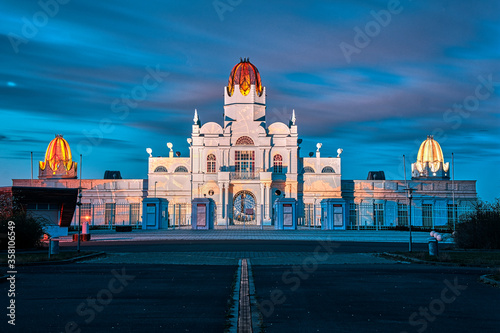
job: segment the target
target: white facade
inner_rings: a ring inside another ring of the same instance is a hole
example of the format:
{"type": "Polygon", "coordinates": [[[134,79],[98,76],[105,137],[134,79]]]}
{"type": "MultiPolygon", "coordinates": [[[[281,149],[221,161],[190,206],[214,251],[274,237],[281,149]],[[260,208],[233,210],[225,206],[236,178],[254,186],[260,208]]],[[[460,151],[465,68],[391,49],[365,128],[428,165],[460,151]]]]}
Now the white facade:
{"type": "Polygon", "coordinates": [[[299,158],[298,130],[294,113],[288,125],[281,122],[266,124],[266,98],[264,86],[261,94],[257,93],[256,83],[252,82],[247,96],[242,93],[237,83],[231,96],[228,87],[224,87],[224,117],[222,125],[216,122],[200,123],[196,111],[193,121],[190,143],[190,158],[175,157],[171,150],[169,157],[161,158],[149,157],[149,180],[148,197],[156,196],[167,198],[171,204],[189,204],[193,198],[203,197],[212,198],[217,205],[217,224],[270,224],[272,216],[272,205],[278,196],[295,198],[301,203],[313,205],[316,201],[318,210],[321,198],[341,198],[341,169],[340,157],[321,159],[319,149],[314,158],[299,158]]]}
{"type": "MultiPolygon", "coordinates": [[[[259,71],[247,60],[243,60],[232,69],[228,85],[224,89],[224,116],[216,122],[201,123],[195,110],[189,144],[189,157],[175,157],[171,145],[169,157],[152,157],[150,150],[147,179],[83,179],[82,221],[87,221],[93,225],[140,224],[143,218],[142,201],[146,198],[168,199],[168,212],[164,217],[170,226],[190,226],[191,201],[196,198],[209,198],[214,200],[216,208],[215,225],[270,225],[273,219],[273,204],[278,197],[295,198],[297,202],[299,226],[321,226],[326,217],[321,205],[327,201],[342,204],[345,227],[352,229],[383,229],[408,224],[408,188],[414,189],[411,218],[412,225],[430,227],[443,226],[450,223],[450,214],[455,206],[454,220],[458,219],[459,213],[477,199],[475,181],[450,181],[450,167],[444,160],[440,146],[431,136],[422,144],[414,170],[414,178],[407,183],[401,180],[342,180],[340,148],[336,157],[321,157],[321,143],[313,157],[300,157],[299,121],[293,111],[289,123],[276,122],[269,125],[266,121],[266,89],[261,84],[259,71]]],[[[76,188],[81,185],[79,179],[52,178],[13,180],[13,186],[31,186],[76,188]]],[[[65,143],[62,147],[70,157],[69,145],[65,143]]],[[[76,213],[73,224],[79,221],[76,213]]]]}

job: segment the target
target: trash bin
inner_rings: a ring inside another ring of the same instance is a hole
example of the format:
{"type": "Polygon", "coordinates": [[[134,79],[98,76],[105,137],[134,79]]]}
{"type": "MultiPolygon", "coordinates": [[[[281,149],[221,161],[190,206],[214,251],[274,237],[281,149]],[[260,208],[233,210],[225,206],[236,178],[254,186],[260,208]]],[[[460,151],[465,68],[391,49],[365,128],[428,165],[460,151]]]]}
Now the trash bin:
{"type": "Polygon", "coordinates": [[[435,238],[433,237],[428,239],[428,243],[429,255],[432,256],[438,256],[438,240],[435,238]]]}
{"type": "Polygon", "coordinates": [[[50,255],[59,254],[59,240],[57,239],[50,239],[49,248],[50,246],[50,255]]]}

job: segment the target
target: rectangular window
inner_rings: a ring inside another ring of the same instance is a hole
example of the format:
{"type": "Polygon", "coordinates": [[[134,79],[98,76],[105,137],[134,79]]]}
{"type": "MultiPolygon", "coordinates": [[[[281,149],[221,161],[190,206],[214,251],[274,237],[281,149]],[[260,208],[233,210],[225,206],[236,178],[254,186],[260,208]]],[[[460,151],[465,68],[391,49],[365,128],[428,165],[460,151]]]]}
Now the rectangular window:
{"type": "Polygon", "coordinates": [[[235,167],[236,175],[239,175],[241,179],[252,179],[254,174],[255,166],[255,151],[235,151],[235,167]]]}
{"type": "Polygon", "coordinates": [[[312,224],[313,216],[313,205],[311,204],[304,204],[304,205],[305,225],[309,226],[312,224]]]}
{"type": "Polygon", "coordinates": [[[81,222],[88,222],[90,223],[92,218],[91,205],[90,203],[82,203],[81,208],[81,222]]]}
{"type": "Polygon", "coordinates": [[[349,205],[349,225],[352,227],[357,226],[358,222],[358,216],[359,208],[359,204],[351,203],[349,205]]]}
{"type": "Polygon", "coordinates": [[[401,226],[408,226],[408,205],[406,204],[399,204],[398,202],[398,225],[401,226]]]}
{"type": "Polygon", "coordinates": [[[106,203],[105,206],[105,223],[108,225],[113,225],[115,221],[116,209],[116,204],[114,203],[106,203]]]}
{"type": "Polygon", "coordinates": [[[334,205],[333,209],[334,219],[334,226],[337,227],[342,227],[344,226],[343,213],[343,206],[341,205],[334,205]]]}
{"type": "Polygon", "coordinates": [[[140,217],[140,203],[131,203],[130,206],[130,224],[133,225],[137,225],[139,221],[140,217]]]}
{"type": "Polygon", "coordinates": [[[454,220],[455,222],[455,224],[458,220],[458,216],[457,205],[449,204],[447,206],[447,220],[449,225],[452,226],[454,225],[454,220]]]}
{"type": "Polygon", "coordinates": [[[374,224],[379,226],[383,226],[384,224],[384,204],[378,203],[374,204],[373,205],[373,210],[374,224]]]}
{"type": "Polygon", "coordinates": [[[432,204],[423,204],[422,207],[422,214],[423,226],[426,227],[432,227],[433,225],[433,208],[432,204]]]}

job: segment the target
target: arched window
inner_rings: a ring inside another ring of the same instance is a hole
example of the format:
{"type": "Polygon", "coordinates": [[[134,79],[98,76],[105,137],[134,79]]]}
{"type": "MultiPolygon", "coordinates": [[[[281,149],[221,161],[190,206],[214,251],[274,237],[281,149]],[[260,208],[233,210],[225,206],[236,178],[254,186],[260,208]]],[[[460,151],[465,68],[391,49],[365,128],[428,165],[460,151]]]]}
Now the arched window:
{"type": "Polygon", "coordinates": [[[312,167],[308,166],[307,166],[303,168],[303,173],[315,173],[315,171],[312,167]]]}
{"type": "Polygon", "coordinates": [[[178,166],[175,170],[174,172],[177,173],[187,173],[188,171],[186,167],[184,166],[178,166]]]}
{"type": "Polygon", "coordinates": [[[209,154],[207,157],[207,173],[216,173],[216,158],[214,154],[209,154]]]}
{"type": "Polygon", "coordinates": [[[334,169],[333,168],[329,166],[325,166],[322,170],[322,173],[334,173],[334,169]]]}
{"type": "Polygon", "coordinates": [[[282,173],[283,171],[283,159],[281,155],[280,154],[276,154],[273,158],[273,163],[274,173],[282,173]]]}
{"type": "Polygon", "coordinates": [[[254,145],[254,143],[252,139],[250,137],[246,136],[241,136],[243,137],[239,137],[236,142],[236,145],[254,145]]]}
{"type": "Polygon", "coordinates": [[[154,171],[155,173],[158,172],[168,172],[166,168],[167,167],[161,166],[157,166],[159,167],[156,167],[154,171]]]}

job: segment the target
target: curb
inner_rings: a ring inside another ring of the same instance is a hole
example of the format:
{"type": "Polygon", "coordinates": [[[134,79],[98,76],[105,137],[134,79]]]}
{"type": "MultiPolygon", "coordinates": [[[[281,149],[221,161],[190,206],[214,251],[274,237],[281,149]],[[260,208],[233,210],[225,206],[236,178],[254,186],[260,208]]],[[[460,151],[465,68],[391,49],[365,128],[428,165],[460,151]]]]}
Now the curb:
{"type": "MultiPolygon", "coordinates": [[[[96,252],[98,253],[94,253],[73,258],[60,260],[52,261],[31,262],[31,263],[16,264],[16,266],[26,266],[47,265],[56,265],[73,263],[82,260],[100,257],[106,255],[106,252],[96,252]]],[[[4,278],[8,278],[8,274],[4,277],[0,277],[0,281],[4,278]]],[[[8,266],[2,264],[0,267],[6,267],[8,266]]]]}
{"type": "Polygon", "coordinates": [[[415,258],[408,257],[403,255],[389,253],[387,252],[383,252],[384,255],[391,257],[400,261],[422,264],[437,265],[448,266],[469,267],[485,267],[483,266],[476,266],[460,264],[443,262],[439,262],[427,261],[415,258]]]}
{"type": "Polygon", "coordinates": [[[436,265],[445,266],[466,267],[471,267],[488,268],[491,266],[483,265],[464,264],[460,263],[440,262],[428,261],[420,259],[408,257],[403,255],[398,254],[394,254],[386,252],[382,252],[384,253],[378,253],[378,255],[382,254],[393,258],[400,261],[415,263],[422,264],[436,265]]]}
{"type": "Polygon", "coordinates": [[[479,281],[486,284],[489,284],[495,287],[500,287],[500,281],[495,280],[489,277],[493,276],[491,275],[482,275],[481,277],[480,275],[479,281]]]}

